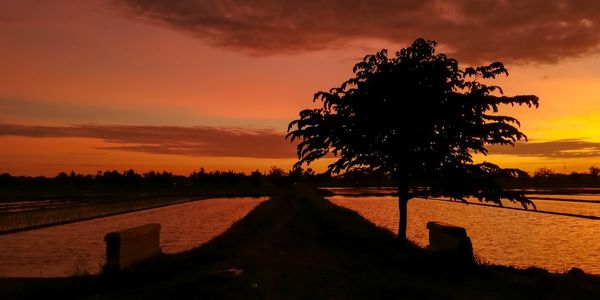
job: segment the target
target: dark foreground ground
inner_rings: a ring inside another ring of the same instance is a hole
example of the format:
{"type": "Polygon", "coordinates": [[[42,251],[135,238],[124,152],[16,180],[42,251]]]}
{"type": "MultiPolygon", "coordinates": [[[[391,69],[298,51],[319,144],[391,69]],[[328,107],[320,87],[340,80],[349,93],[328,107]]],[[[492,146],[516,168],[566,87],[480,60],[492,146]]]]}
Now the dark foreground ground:
{"type": "Polygon", "coordinates": [[[200,248],[181,254],[165,256],[117,275],[109,276],[87,276],[59,279],[0,279],[0,299],[70,299],[74,298],[107,299],[373,299],[389,298],[404,299],[600,299],[600,279],[577,272],[566,274],[550,274],[540,269],[516,270],[511,268],[486,266],[462,267],[439,257],[434,257],[415,247],[401,250],[390,232],[376,227],[352,211],[333,205],[311,190],[297,188],[282,193],[259,206],[225,233],[200,248]]]}

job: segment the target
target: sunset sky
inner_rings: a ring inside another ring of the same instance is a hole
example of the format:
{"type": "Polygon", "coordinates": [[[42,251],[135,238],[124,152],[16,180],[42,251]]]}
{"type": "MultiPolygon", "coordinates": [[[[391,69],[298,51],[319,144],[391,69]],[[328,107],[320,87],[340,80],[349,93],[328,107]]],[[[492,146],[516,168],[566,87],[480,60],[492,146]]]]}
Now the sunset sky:
{"type": "MultiPolygon", "coordinates": [[[[287,125],[304,108],[313,107],[312,98],[315,92],[337,86],[352,75],[352,66],[365,55],[386,48],[392,52],[406,46],[419,37],[438,41],[438,50],[458,59],[462,67],[503,61],[511,75],[496,81],[507,95],[534,94],[540,97],[539,109],[509,108],[503,111],[518,118],[530,140],[515,147],[494,147],[485,160],[530,171],[544,166],[560,172],[586,171],[589,166],[600,164],[600,5],[596,1],[510,0],[487,1],[469,0],[448,1],[436,0],[409,1],[315,0],[311,1],[273,0],[50,0],[1,0],[0,8],[0,171],[20,175],[54,175],[62,170],[89,173],[108,169],[165,170],[184,175],[198,168],[244,171],[267,170],[271,165],[288,169],[295,160],[294,146],[283,138],[287,125]]],[[[321,171],[327,161],[314,166],[321,171]]]]}

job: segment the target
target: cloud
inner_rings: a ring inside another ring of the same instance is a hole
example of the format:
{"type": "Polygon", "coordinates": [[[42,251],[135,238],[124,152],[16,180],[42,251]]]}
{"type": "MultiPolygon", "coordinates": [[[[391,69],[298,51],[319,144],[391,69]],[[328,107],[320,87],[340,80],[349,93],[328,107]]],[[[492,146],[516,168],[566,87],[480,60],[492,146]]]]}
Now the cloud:
{"type": "Polygon", "coordinates": [[[0,118],[15,119],[31,119],[57,121],[77,124],[82,123],[100,123],[150,125],[169,125],[188,126],[200,124],[210,126],[224,125],[245,127],[255,123],[255,127],[286,128],[289,121],[283,118],[260,119],[249,117],[244,118],[238,117],[219,117],[202,114],[194,110],[183,110],[172,107],[162,107],[156,108],[135,106],[125,104],[118,106],[102,106],[90,104],[83,101],[79,103],[70,103],[53,100],[12,99],[0,96],[0,118]]]}
{"type": "Polygon", "coordinates": [[[307,1],[281,0],[114,0],[118,7],[125,8],[131,15],[153,22],[158,22],[207,40],[214,45],[239,50],[249,54],[268,55],[283,53],[296,53],[335,48],[363,43],[367,40],[381,40],[387,45],[405,45],[418,37],[436,40],[461,60],[476,63],[500,60],[513,63],[552,63],[563,59],[599,53],[600,49],[600,4],[594,0],[504,0],[492,1],[470,0],[445,1],[440,0],[404,1],[374,0],[313,0],[307,1]]]}
{"type": "Polygon", "coordinates": [[[600,157],[600,143],[589,142],[573,139],[566,139],[554,141],[533,143],[518,143],[515,147],[503,146],[494,146],[488,147],[490,154],[501,154],[523,156],[527,156],[553,158],[579,158],[600,157]]]}
{"type": "Polygon", "coordinates": [[[101,149],[119,150],[159,154],[168,154],[204,157],[239,157],[262,158],[295,158],[294,145],[284,139],[283,133],[267,129],[249,129],[201,126],[193,127],[165,126],[94,125],[54,126],[37,126],[6,124],[0,124],[0,137],[9,135],[40,138],[47,137],[63,137],[96,138],[115,144],[115,146],[104,147],[101,149]]]}
{"type": "MultiPolygon", "coordinates": [[[[0,136],[18,136],[40,138],[65,137],[100,139],[115,145],[103,147],[101,149],[139,152],[155,154],[166,154],[199,157],[241,157],[278,159],[295,158],[295,145],[284,139],[284,133],[269,129],[251,129],[228,127],[197,126],[193,127],[175,126],[115,125],[101,125],[93,124],[66,126],[49,126],[0,124],[0,136]]],[[[515,147],[494,145],[488,147],[490,154],[553,158],[579,158],[600,157],[600,143],[571,139],[545,142],[539,142],[517,143],[515,147]]]]}

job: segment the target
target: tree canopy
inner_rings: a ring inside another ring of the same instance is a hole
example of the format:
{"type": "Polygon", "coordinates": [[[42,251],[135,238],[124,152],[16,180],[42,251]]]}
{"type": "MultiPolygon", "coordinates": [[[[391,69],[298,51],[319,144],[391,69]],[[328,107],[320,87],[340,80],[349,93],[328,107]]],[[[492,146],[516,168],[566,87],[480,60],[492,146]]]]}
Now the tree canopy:
{"type": "Polygon", "coordinates": [[[520,171],[513,169],[503,169],[491,163],[473,163],[473,153],[487,154],[486,146],[493,144],[513,145],[520,140],[526,140],[526,136],[517,128],[521,125],[517,119],[498,113],[502,105],[522,105],[538,107],[538,98],[532,95],[504,96],[500,86],[485,84],[501,75],[508,75],[508,71],[501,62],[478,67],[459,68],[457,60],[435,52],[436,42],[418,39],[412,45],[391,55],[385,50],[367,56],[353,67],[354,77],[327,92],[316,92],[313,101],[322,101],[321,108],[302,110],[298,118],[289,124],[287,138],[299,141],[297,148],[298,161],[296,165],[308,164],[327,155],[332,155],[337,159],[327,168],[335,173],[357,169],[364,169],[393,176],[398,180],[400,198],[409,199],[416,196],[449,196],[460,200],[469,195],[500,204],[502,199],[521,202],[526,208],[531,202],[520,193],[503,191],[494,179],[500,176],[516,176],[520,171]]]}

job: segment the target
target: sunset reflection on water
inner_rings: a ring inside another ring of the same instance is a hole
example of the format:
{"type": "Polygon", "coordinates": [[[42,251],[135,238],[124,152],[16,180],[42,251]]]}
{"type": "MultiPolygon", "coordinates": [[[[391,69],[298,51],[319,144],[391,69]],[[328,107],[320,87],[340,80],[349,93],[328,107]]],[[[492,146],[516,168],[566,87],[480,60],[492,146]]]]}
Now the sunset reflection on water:
{"type": "Polygon", "coordinates": [[[189,250],[206,242],[225,231],[235,222],[243,217],[259,204],[267,199],[267,197],[247,198],[229,198],[209,199],[136,212],[109,217],[11,234],[0,235],[0,277],[60,277],[86,273],[93,274],[98,273],[105,262],[105,252],[104,235],[109,232],[149,223],[160,223],[162,227],[160,238],[163,253],[175,253],[189,250]]]}
{"type": "MultiPolygon", "coordinates": [[[[408,238],[424,248],[428,243],[428,232],[426,226],[427,221],[439,221],[465,227],[472,241],[475,253],[484,261],[495,264],[523,267],[536,266],[559,272],[565,271],[573,267],[578,267],[589,273],[600,274],[600,221],[562,216],[511,210],[431,200],[413,199],[408,204],[408,238]]],[[[361,196],[357,197],[341,196],[335,196],[327,198],[333,203],[356,211],[361,215],[375,224],[397,233],[398,223],[398,215],[397,198],[393,196],[361,196]]],[[[600,204],[547,201],[537,201],[538,209],[590,214],[600,216],[600,204]]]]}

